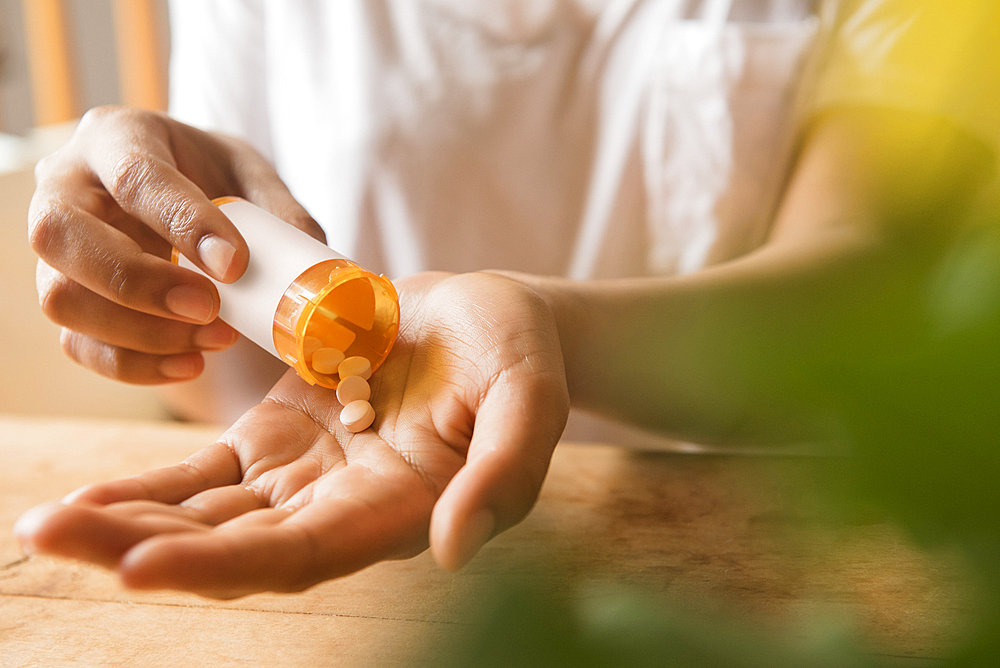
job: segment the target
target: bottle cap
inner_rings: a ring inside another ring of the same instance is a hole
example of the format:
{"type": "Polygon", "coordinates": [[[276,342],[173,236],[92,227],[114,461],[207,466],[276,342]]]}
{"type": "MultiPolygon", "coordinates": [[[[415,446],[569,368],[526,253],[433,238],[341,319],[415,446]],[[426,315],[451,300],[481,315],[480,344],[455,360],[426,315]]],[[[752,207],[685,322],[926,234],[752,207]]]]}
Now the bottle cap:
{"type": "Polygon", "coordinates": [[[358,356],[368,358],[374,371],[390,353],[398,332],[399,320],[398,296],[392,284],[386,277],[376,275],[345,259],[331,259],[310,267],[289,285],[279,303],[273,319],[273,342],[280,356],[308,383],[336,389],[339,379],[336,374],[324,374],[313,369],[309,362],[312,351],[307,349],[307,338],[315,338],[322,342],[322,347],[339,349],[347,357],[358,356]]]}
{"type": "MultiPolygon", "coordinates": [[[[310,367],[311,355],[317,347],[335,348],[348,357],[358,356],[367,358],[373,370],[379,367],[389,354],[397,336],[400,318],[398,296],[391,282],[384,276],[374,274],[343,257],[313,237],[238,197],[219,197],[213,201],[242,234],[250,249],[250,263],[242,277],[229,285],[213,280],[220,293],[220,317],[242,334],[295,369],[306,382],[334,389],[340,381],[336,373],[322,373],[310,367]]],[[[171,260],[194,271],[203,272],[174,249],[171,260]]]]}

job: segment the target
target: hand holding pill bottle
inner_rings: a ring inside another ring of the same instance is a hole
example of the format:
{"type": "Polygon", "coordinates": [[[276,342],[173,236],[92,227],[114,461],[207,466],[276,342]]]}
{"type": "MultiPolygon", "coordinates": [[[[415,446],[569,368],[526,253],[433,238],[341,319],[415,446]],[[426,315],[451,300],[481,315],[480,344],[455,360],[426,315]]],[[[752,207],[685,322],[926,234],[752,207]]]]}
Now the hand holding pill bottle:
{"type": "MultiPolygon", "coordinates": [[[[367,377],[385,361],[396,339],[400,319],[398,294],[388,279],[365,270],[305,233],[241,198],[223,197],[212,201],[231,221],[246,241],[250,250],[249,264],[241,278],[228,284],[213,280],[219,291],[221,302],[219,316],[243,335],[293,368],[302,379],[312,385],[336,389],[342,376],[367,377]],[[349,367],[340,374],[340,367],[345,364],[349,367]]],[[[202,273],[194,264],[175,251],[172,260],[181,266],[202,273]]]]}

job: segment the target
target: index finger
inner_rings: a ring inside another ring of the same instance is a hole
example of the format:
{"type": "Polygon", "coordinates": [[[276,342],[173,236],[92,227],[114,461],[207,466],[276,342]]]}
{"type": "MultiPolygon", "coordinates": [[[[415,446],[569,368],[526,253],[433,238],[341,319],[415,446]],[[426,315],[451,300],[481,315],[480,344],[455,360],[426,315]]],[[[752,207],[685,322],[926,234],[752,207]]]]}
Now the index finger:
{"type": "MultiPolygon", "coordinates": [[[[105,142],[108,133],[94,133],[103,140],[97,146],[92,142],[87,147],[88,160],[97,178],[123,211],[150,227],[210,276],[224,282],[233,282],[245,271],[249,258],[249,251],[244,240],[230,220],[216,207],[199,187],[179,171],[170,148],[169,131],[161,120],[138,120],[118,112],[113,142],[105,142]]],[[[205,160],[212,159],[207,146],[205,160]]]]}
{"type": "Polygon", "coordinates": [[[195,523],[183,518],[163,517],[138,521],[106,512],[100,506],[127,501],[154,501],[166,504],[177,504],[205,490],[233,484],[241,478],[239,462],[223,443],[217,443],[196,453],[179,465],[151,471],[120,480],[83,487],[66,496],[61,503],[44,504],[28,511],[15,523],[14,534],[25,550],[45,552],[111,566],[129,549],[143,540],[163,532],[192,530],[195,523]]]}
{"type": "Polygon", "coordinates": [[[85,502],[106,505],[119,502],[141,500],[177,504],[205,490],[236,484],[241,480],[242,474],[239,461],[224,443],[220,442],[199,451],[180,464],[143,473],[124,479],[90,485],[78,489],[63,498],[63,503],[85,502]]]}
{"type": "Polygon", "coordinates": [[[312,500],[307,506],[292,510],[282,522],[265,526],[241,524],[240,517],[206,532],[161,534],[142,541],[122,557],[118,572],[126,586],[143,589],[167,588],[190,591],[218,598],[232,598],[263,591],[293,592],[302,590],[326,580],[347,575],[381,560],[412,556],[425,548],[432,499],[418,477],[375,476],[359,465],[349,465],[334,472],[326,483],[344,495],[312,500]]]}

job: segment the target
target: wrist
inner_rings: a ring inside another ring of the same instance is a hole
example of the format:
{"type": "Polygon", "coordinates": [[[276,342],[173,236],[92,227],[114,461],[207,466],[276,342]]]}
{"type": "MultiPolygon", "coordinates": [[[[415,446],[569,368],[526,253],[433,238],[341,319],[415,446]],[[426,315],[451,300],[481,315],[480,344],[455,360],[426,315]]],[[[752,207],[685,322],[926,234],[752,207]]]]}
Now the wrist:
{"type": "Polygon", "coordinates": [[[594,335],[590,320],[585,317],[588,291],[584,287],[586,283],[559,277],[543,276],[511,271],[491,271],[523,285],[530,289],[546,307],[554,323],[559,341],[572,405],[586,404],[586,390],[593,385],[600,361],[595,355],[581,355],[587,339],[594,335]]]}

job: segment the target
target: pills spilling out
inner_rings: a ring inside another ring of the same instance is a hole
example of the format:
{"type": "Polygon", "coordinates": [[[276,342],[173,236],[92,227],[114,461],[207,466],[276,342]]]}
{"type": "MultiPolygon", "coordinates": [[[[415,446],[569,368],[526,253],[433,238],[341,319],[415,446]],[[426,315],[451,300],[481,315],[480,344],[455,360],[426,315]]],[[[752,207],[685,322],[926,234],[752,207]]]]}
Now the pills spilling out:
{"type": "Polygon", "coordinates": [[[371,375],[371,364],[367,358],[358,356],[354,356],[345,359],[340,362],[337,371],[342,379],[351,376],[359,376],[367,381],[371,375]]]}
{"type": "Polygon", "coordinates": [[[340,419],[343,425],[352,433],[358,433],[368,428],[373,423],[375,416],[374,408],[365,400],[358,400],[345,405],[340,414],[340,419]]]}
{"type": "Polygon", "coordinates": [[[371,397],[371,389],[368,381],[372,373],[371,363],[366,357],[358,356],[346,357],[341,350],[331,347],[325,347],[320,339],[309,336],[303,341],[303,351],[307,361],[315,372],[330,376],[336,374],[340,376],[335,395],[343,407],[340,416],[340,420],[347,430],[353,433],[358,433],[370,427],[376,415],[369,401],[371,397]]]}
{"type": "Polygon", "coordinates": [[[341,380],[337,387],[336,394],[338,401],[345,406],[356,401],[369,401],[371,394],[371,390],[367,381],[360,376],[347,376],[341,380]]]}
{"type": "Polygon", "coordinates": [[[337,397],[344,407],[341,412],[340,419],[343,425],[352,433],[357,433],[366,429],[371,425],[375,417],[374,410],[368,401],[371,394],[370,385],[366,382],[371,375],[371,366],[368,359],[360,356],[353,356],[342,361],[337,369],[341,379],[337,391],[337,397]]]}
{"type": "Polygon", "coordinates": [[[338,372],[339,368],[345,360],[344,353],[338,349],[327,347],[323,347],[315,351],[311,357],[311,365],[314,371],[327,375],[331,375],[338,372]]]}

